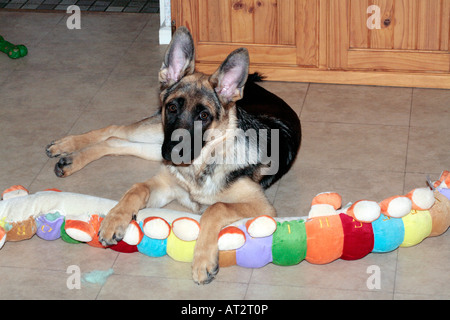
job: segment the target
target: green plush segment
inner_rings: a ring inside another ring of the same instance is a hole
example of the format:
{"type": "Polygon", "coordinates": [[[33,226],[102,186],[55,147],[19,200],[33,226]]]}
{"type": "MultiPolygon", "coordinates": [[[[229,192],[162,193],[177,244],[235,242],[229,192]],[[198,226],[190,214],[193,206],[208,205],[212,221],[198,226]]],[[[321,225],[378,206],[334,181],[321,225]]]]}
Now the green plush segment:
{"type": "Polygon", "coordinates": [[[20,58],[26,56],[28,52],[27,48],[23,45],[14,45],[7,41],[1,36],[0,37],[0,51],[6,53],[10,58],[15,59],[20,58]]]}
{"type": "Polygon", "coordinates": [[[277,229],[273,235],[273,243],[272,247],[273,263],[277,265],[285,266],[296,265],[305,259],[307,250],[307,240],[304,220],[298,220],[296,221],[288,221],[281,223],[277,221],[277,229]]]}
{"type": "Polygon", "coordinates": [[[66,242],[72,244],[78,244],[82,242],[76,240],[72,238],[66,233],[65,228],[65,221],[64,221],[61,227],[61,239],[66,242]]]}

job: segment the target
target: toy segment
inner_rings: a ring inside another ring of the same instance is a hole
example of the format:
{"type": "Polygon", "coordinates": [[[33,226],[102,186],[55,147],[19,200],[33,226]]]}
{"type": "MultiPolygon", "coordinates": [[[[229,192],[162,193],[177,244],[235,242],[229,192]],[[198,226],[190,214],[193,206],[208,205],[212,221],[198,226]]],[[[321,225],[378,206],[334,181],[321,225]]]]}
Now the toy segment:
{"type": "Polygon", "coordinates": [[[177,261],[184,262],[193,262],[194,251],[196,240],[188,241],[184,241],[180,239],[176,236],[172,229],[172,231],[167,239],[167,254],[173,259],[177,261]]]}
{"type": "Polygon", "coordinates": [[[254,238],[249,235],[245,226],[238,227],[243,231],[247,240],[244,245],[240,248],[236,250],[236,262],[238,266],[249,268],[260,268],[266,265],[272,261],[272,240],[273,236],[271,235],[267,237],[258,238],[254,238]]]}
{"type": "Polygon", "coordinates": [[[12,221],[10,230],[9,230],[7,235],[8,241],[16,242],[31,239],[35,234],[37,230],[35,219],[31,217],[27,219],[28,220],[17,222],[13,222],[12,221]]]}
{"type": "Polygon", "coordinates": [[[342,199],[340,195],[334,192],[324,192],[326,193],[321,193],[314,197],[311,204],[311,209],[309,213],[309,218],[323,217],[332,215],[336,214],[336,210],[340,208],[342,204],[342,199]]]}
{"type": "Polygon", "coordinates": [[[348,209],[346,213],[353,218],[358,221],[366,223],[370,223],[376,220],[380,217],[381,213],[381,209],[379,205],[375,201],[361,200],[355,203],[348,209]]]}
{"type": "Polygon", "coordinates": [[[433,191],[428,188],[417,188],[408,193],[407,196],[411,201],[412,203],[412,210],[428,210],[434,205],[435,201],[435,199],[433,191]]]}
{"type": "Polygon", "coordinates": [[[374,247],[374,236],[372,227],[372,223],[365,223],[357,221],[350,216],[344,214],[340,214],[344,236],[344,239],[341,259],[346,260],[356,260],[360,259],[364,257],[372,251],[374,247]]]}
{"type": "MultiPolygon", "coordinates": [[[[434,191],[434,196],[436,200],[434,205],[430,208],[429,212],[431,216],[432,220],[432,228],[431,232],[429,236],[432,237],[440,236],[446,232],[450,225],[450,200],[445,195],[438,191],[434,191]]],[[[445,190],[450,190],[449,188],[445,190]]],[[[450,192],[449,195],[450,198],[450,192]]]]}
{"type": "Polygon", "coordinates": [[[191,218],[186,217],[182,217],[177,219],[172,222],[172,231],[177,238],[181,240],[189,242],[197,240],[200,230],[200,226],[199,222],[191,218]]]}
{"type": "Polygon", "coordinates": [[[6,241],[6,232],[3,227],[0,226],[0,249],[2,248],[6,241]]]}
{"type": "Polygon", "coordinates": [[[169,223],[165,220],[159,217],[149,217],[144,220],[143,225],[143,230],[146,236],[153,239],[163,240],[167,238],[169,236],[171,229],[169,223]]]}
{"type": "Polygon", "coordinates": [[[384,215],[394,218],[401,218],[409,214],[412,208],[412,201],[408,197],[402,196],[395,196],[384,200],[380,203],[381,211],[384,215]]]}
{"type": "Polygon", "coordinates": [[[271,217],[266,215],[264,215],[255,218],[251,220],[247,221],[246,225],[247,231],[250,236],[259,238],[264,237],[266,237],[272,235],[275,231],[277,227],[277,223],[274,218],[271,217]]]}
{"type": "Polygon", "coordinates": [[[65,229],[66,225],[66,221],[64,220],[61,226],[60,232],[61,236],[61,238],[64,242],[72,244],[77,244],[81,243],[81,242],[74,239],[68,235],[65,229]]]}
{"type": "Polygon", "coordinates": [[[27,196],[29,194],[28,190],[24,187],[20,185],[15,185],[17,186],[13,186],[5,190],[2,194],[2,199],[5,200],[23,196],[27,196]]]}
{"type": "Polygon", "coordinates": [[[167,255],[167,238],[165,239],[153,239],[148,236],[145,232],[144,226],[143,226],[145,222],[140,222],[139,224],[140,228],[144,231],[144,235],[141,241],[137,246],[138,251],[141,253],[146,255],[150,257],[161,257],[167,255]]]}
{"type": "Polygon", "coordinates": [[[281,223],[278,222],[276,230],[273,236],[272,251],[273,263],[277,265],[287,266],[296,265],[305,259],[307,251],[307,238],[305,224],[304,220],[297,221],[288,221],[281,223]]]}
{"type": "Polygon", "coordinates": [[[84,221],[76,220],[66,220],[65,225],[65,230],[67,234],[69,237],[78,241],[87,243],[93,241],[93,240],[95,236],[95,230],[93,226],[89,223],[84,221]]]}
{"type": "Polygon", "coordinates": [[[372,223],[372,227],[374,236],[374,244],[373,253],[384,253],[389,252],[395,250],[403,243],[405,231],[404,228],[403,220],[389,217],[382,214],[377,220],[372,223]]]}
{"type": "Polygon", "coordinates": [[[49,213],[43,216],[36,218],[37,229],[36,234],[39,237],[45,240],[52,241],[61,238],[61,227],[64,221],[64,217],[60,213],[56,212],[57,213],[49,213]]]}
{"type": "Polygon", "coordinates": [[[316,264],[326,264],[338,259],[342,256],[344,239],[343,229],[341,219],[338,214],[332,216],[315,218],[308,220],[305,224],[307,239],[307,249],[306,260],[311,263],[316,264]]]}
{"type": "Polygon", "coordinates": [[[408,215],[402,218],[404,225],[405,231],[405,235],[404,240],[400,247],[410,247],[418,244],[430,235],[432,230],[432,219],[429,211],[416,211],[414,210],[408,215]]]}
{"type": "Polygon", "coordinates": [[[221,230],[218,237],[218,247],[220,251],[226,251],[235,250],[241,247],[245,244],[246,238],[245,234],[242,230],[238,228],[233,226],[229,226],[221,230]]]}

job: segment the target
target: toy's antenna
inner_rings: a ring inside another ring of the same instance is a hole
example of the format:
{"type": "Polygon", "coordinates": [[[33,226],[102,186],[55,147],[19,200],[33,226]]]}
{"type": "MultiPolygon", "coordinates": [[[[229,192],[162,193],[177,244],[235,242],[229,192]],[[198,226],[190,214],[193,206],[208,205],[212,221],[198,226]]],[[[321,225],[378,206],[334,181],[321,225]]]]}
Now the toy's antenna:
{"type": "Polygon", "coordinates": [[[427,183],[430,188],[434,191],[435,191],[435,188],[433,182],[431,180],[429,175],[427,175],[427,183]]]}

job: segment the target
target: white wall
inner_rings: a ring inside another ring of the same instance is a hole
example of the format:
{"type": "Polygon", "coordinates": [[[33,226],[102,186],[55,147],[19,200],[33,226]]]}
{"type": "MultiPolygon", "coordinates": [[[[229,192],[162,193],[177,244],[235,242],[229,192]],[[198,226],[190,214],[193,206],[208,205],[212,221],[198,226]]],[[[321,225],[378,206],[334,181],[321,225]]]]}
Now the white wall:
{"type": "Polygon", "coordinates": [[[162,44],[169,44],[171,40],[171,0],[160,0],[160,22],[159,39],[159,43],[162,44]]]}

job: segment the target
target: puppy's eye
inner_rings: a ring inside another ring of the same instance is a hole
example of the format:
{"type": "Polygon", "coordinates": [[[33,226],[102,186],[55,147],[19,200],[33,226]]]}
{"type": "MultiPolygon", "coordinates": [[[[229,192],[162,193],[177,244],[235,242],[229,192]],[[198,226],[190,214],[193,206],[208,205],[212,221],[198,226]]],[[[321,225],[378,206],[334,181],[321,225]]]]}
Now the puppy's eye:
{"type": "Polygon", "coordinates": [[[172,113],[176,113],[178,108],[177,107],[176,105],[172,103],[173,104],[169,104],[167,107],[168,112],[172,113]]]}
{"type": "Polygon", "coordinates": [[[206,112],[204,111],[202,112],[201,112],[199,116],[202,121],[204,121],[208,120],[209,116],[210,115],[206,112]]]}

